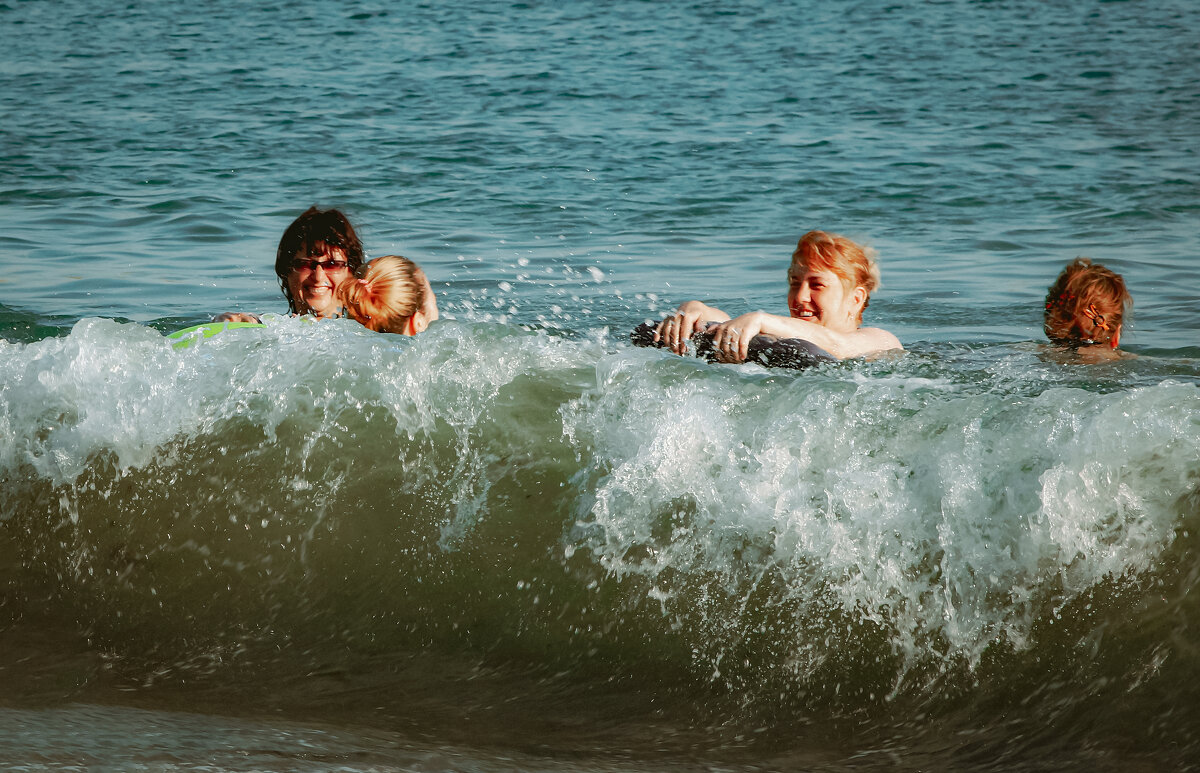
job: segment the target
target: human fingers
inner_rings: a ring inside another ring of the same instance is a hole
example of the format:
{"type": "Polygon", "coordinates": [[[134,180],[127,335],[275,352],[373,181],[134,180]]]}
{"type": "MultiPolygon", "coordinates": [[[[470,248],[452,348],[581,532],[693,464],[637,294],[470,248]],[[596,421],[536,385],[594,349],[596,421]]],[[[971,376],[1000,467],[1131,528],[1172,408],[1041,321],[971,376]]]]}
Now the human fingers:
{"type": "Polygon", "coordinates": [[[677,311],[664,321],[666,334],[664,338],[665,345],[673,352],[681,355],[685,353],[688,337],[685,331],[686,325],[684,316],[682,312],[677,311]]]}
{"type": "Polygon", "coordinates": [[[738,330],[738,362],[745,362],[750,354],[750,340],[755,337],[750,335],[748,331],[744,330],[738,330]]]}
{"type": "Polygon", "coordinates": [[[752,315],[747,315],[747,318],[741,323],[738,341],[738,346],[739,362],[743,362],[749,357],[749,344],[761,331],[761,322],[758,322],[759,318],[752,315]]]}
{"type": "Polygon", "coordinates": [[[656,328],[655,333],[655,342],[661,342],[667,348],[679,354],[679,334],[681,319],[681,315],[677,312],[662,320],[656,328]]]}
{"type": "Polygon", "coordinates": [[[664,318],[655,327],[652,340],[657,343],[665,338],[667,323],[669,318],[664,318]]]}
{"type": "Polygon", "coordinates": [[[708,331],[712,337],[712,349],[715,360],[722,362],[731,362],[735,352],[737,333],[736,329],[730,323],[726,322],[708,327],[708,331]]]}
{"type": "Polygon", "coordinates": [[[677,353],[684,354],[688,344],[698,328],[699,314],[694,312],[683,312],[678,314],[678,330],[677,353]]]}

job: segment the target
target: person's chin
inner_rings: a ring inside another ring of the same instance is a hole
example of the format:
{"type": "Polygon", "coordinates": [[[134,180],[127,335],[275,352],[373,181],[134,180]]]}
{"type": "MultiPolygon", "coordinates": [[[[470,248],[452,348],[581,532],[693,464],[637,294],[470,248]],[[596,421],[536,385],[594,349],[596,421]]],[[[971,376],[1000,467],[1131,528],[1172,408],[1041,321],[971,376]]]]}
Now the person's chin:
{"type": "Polygon", "coordinates": [[[332,313],[336,306],[332,293],[318,293],[316,294],[308,294],[303,299],[310,312],[318,316],[327,316],[332,313]]]}

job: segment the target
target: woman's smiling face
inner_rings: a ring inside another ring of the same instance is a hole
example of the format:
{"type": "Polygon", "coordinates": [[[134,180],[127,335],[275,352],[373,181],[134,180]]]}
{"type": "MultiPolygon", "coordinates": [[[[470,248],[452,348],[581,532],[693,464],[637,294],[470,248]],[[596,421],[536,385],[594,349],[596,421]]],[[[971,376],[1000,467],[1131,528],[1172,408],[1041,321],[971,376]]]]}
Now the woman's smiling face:
{"type": "Polygon", "coordinates": [[[794,318],[805,319],[833,330],[848,332],[858,328],[860,315],[866,296],[865,290],[859,287],[848,290],[841,277],[829,269],[811,269],[796,261],[788,270],[789,289],[787,298],[790,316],[794,318]]]}
{"type": "Polygon", "coordinates": [[[338,284],[349,276],[349,269],[345,252],[336,248],[330,248],[322,255],[317,255],[304,258],[297,256],[294,260],[288,278],[288,285],[295,303],[296,312],[300,314],[312,314],[318,317],[334,317],[338,311],[338,305],[334,295],[334,290],[338,284]]]}

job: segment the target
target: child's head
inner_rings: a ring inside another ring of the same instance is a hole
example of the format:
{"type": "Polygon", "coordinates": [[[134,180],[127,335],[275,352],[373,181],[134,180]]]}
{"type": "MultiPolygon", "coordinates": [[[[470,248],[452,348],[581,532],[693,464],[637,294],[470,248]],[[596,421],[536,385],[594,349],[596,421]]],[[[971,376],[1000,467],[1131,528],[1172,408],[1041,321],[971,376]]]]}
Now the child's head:
{"type": "Polygon", "coordinates": [[[377,258],[363,265],[358,274],[342,283],[337,288],[337,297],[349,316],[372,330],[410,335],[423,331],[429,323],[438,318],[436,299],[427,278],[418,266],[404,257],[392,255],[377,258]]]}
{"type": "Polygon", "coordinates": [[[1074,346],[1096,344],[1104,344],[1115,350],[1118,346],[1123,320],[1133,302],[1121,276],[1099,264],[1093,264],[1089,258],[1077,258],[1063,270],[1048,291],[1045,304],[1044,331],[1052,343],[1074,346]]]}
{"type": "Polygon", "coordinates": [[[789,275],[803,274],[808,271],[830,271],[840,279],[847,294],[852,293],[855,288],[863,287],[866,297],[857,315],[857,320],[861,325],[862,310],[868,305],[870,293],[877,289],[880,283],[880,272],[875,259],[875,252],[872,248],[864,247],[841,235],[814,230],[802,235],[792,256],[789,275]]]}

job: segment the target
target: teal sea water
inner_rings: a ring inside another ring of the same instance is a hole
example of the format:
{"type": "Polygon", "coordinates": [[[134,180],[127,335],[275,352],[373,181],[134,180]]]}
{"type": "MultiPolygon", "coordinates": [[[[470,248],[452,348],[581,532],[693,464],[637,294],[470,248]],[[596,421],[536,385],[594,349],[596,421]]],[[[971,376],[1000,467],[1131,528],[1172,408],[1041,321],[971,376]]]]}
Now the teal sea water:
{"type": "Polygon", "coordinates": [[[528,771],[1197,770],[1200,747],[1200,7],[1186,2],[674,3],[238,3],[210,0],[184,5],[0,0],[0,592],[0,767],[13,770],[528,771]],[[797,237],[813,227],[839,231],[877,247],[884,279],[865,320],[899,335],[905,356],[794,372],[708,364],[629,346],[628,330],[693,297],[733,310],[784,310],[784,270],[797,237]],[[285,311],[271,263],[282,229],[311,203],[347,211],[371,256],[402,253],[428,270],[444,317],[414,340],[281,316],[174,351],[164,335],[226,310],[285,311]],[[1125,274],[1136,306],[1121,343],[1138,358],[1086,366],[1039,344],[1044,290],[1064,263],[1084,254],[1125,274]]]}

